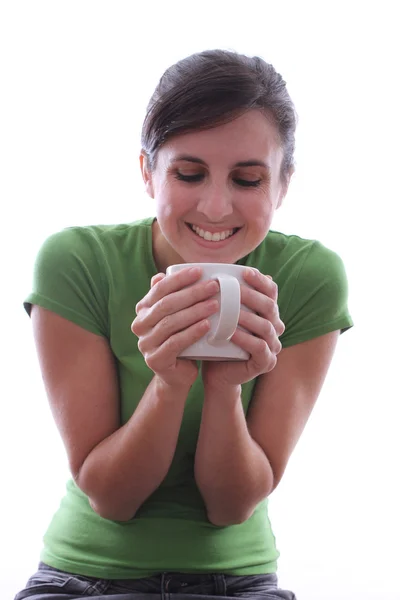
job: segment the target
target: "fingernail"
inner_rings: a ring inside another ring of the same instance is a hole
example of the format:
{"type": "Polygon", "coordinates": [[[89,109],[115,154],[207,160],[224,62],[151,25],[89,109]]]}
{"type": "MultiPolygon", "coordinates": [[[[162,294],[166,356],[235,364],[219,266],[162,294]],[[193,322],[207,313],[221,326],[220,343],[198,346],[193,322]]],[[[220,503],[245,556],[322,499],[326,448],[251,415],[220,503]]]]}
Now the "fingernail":
{"type": "Polygon", "coordinates": [[[217,281],[213,280],[213,281],[208,282],[206,286],[206,291],[209,292],[217,292],[219,289],[219,285],[217,281]]]}

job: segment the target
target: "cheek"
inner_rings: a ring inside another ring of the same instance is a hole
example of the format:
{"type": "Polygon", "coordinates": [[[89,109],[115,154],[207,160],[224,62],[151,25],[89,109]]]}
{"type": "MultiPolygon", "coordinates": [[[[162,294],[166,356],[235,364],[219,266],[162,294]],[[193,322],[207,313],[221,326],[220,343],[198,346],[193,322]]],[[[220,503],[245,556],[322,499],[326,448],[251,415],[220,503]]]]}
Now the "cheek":
{"type": "Polygon", "coordinates": [[[172,184],[167,184],[159,189],[156,199],[157,205],[165,216],[166,217],[173,217],[171,216],[179,217],[192,210],[196,203],[196,195],[190,190],[184,190],[181,186],[172,184]]]}
{"type": "Polygon", "coordinates": [[[273,207],[269,197],[265,194],[259,195],[261,196],[250,198],[246,198],[239,204],[237,204],[237,207],[246,219],[255,223],[260,223],[264,222],[270,218],[270,216],[273,212],[273,207]]]}
{"type": "Polygon", "coordinates": [[[268,231],[271,224],[272,219],[272,215],[268,214],[264,216],[253,220],[254,224],[253,229],[262,237],[264,237],[268,231]]]}
{"type": "Polygon", "coordinates": [[[165,227],[170,229],[176,222],[179,219],[187,212],[188,207],[186,202],[176,194],[175,194],[170,190],[164,188],[163,192],[156,197],[156,214],[159,221],[163,223],[165,227]]]}
{"type": "Polygon", "coordinates": [[[162,215],[164,219],[168,220],[173,216],[174,212],[173,207],[170,203],[166,202],[159,205],[159,211],[161,215],[162,215]]]}
{"type": "Polygon", "coordinates": [[[274,214],[274,208],[268,198],[264,197],[256,201],[258,202],[249,203],[241,211],[244,218],[253,234],[258,237],[263,238],[269,230],[274,214]]]}

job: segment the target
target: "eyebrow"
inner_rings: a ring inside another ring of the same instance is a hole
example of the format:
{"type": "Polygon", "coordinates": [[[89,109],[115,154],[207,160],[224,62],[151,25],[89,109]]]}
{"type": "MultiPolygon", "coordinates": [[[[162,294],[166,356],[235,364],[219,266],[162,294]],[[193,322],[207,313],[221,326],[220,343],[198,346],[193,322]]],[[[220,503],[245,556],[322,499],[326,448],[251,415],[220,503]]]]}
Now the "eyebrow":
{"type": "MultiPolygon", "coordinates": [[[[270,171],[270,166],[266,163],[260,160],[256,159],[249,159],[251,160],[237,162],[233,167],[243,167],[260,166],[270,171]]],[[[172,163],[182,161],[186,161],[207,166],[207,163],[203,160],[199,158],[189,155],[183,154],[179,155],[172,160],[172,163]]]]}

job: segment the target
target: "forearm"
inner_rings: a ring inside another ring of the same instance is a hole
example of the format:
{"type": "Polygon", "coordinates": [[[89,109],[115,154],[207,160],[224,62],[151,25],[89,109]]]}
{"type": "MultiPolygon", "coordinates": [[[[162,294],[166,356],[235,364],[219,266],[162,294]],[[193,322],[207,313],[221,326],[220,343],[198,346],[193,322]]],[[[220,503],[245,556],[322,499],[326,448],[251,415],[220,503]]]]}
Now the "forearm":
{"type": "Polygon", "coordinates": [[[249,433],[241,401],[240,385],[218,393],[205,393],[203,412],[195,459],[195,478],[205,503],[209,520],[214,524],[221,526],[240,523],[248,519],[259,502],[269,494],[273,486],[273,473],[268,460],[260,446],[252,439],[249,433]]]}
{"type": "Polygon", "coordinates": [[[77,484],[88,496],[93,509],[105,518],[122,521],[131,519],[144,501],[155,491],[167,474],[173,458],[183,415],[188,389],[171,389],[162,384],[158,378],[154,377],[134,413],[128,422],[99,444],[92,450],[84,462],[76,479],[77,484]]]}

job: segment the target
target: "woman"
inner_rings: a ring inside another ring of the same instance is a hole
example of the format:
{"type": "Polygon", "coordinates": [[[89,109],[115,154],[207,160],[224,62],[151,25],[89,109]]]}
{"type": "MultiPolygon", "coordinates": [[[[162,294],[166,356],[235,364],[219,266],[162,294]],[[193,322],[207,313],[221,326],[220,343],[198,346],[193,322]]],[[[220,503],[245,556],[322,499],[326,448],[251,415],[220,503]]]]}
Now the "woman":
{"type": "Polygon", "coordinates": [[[318,242],[269,230],[272,218],[285,197],[293,170],[295,111],[281,76],[263,60],[218,50],[192,55],[166,70],[151,99],[143,127],[140,163],[147,192],[156,202],[156,217],[125,225],[69,228],[47,239],[37,258],[33,291],[24,303],[32,319],[39,360],[51,407],[68,455],[72,475],[67,492],[46,533],[39,569],[16,599],[45,600],[64,598],[158,598],[177,593],[181,599],[198,597],[295,598],[291,592],[278,589],[276,571],[278,554],[268,517],[268,497],[277,486],[319,394],[340,333],[353,325],[347,309],[347,284],[341,258],[318,242]],[[169,264],[206,262],[237,263],[248,266],[241,302],[252,310],[242,312],[232,341],[251,355],[247,362],[198,362],[177,358],[182,351],[207,333],[210,316],[218,310],[218,283],[200,281],[201,268],[189,268],[165,277],[169,264]]]}

